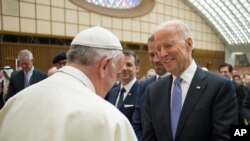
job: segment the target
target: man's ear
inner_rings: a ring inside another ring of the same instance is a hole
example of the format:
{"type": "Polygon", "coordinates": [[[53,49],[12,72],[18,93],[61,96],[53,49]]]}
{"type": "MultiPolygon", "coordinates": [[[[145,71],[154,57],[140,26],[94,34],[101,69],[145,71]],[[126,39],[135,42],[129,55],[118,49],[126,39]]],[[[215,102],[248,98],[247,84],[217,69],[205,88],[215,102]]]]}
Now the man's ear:
{"type": "Polygon", "coordinates": [[[113,57],[107,57],[107,56],[103,58],[100,63],[99,72],[101,78],[103,78],[105,74],[105,73],[107,70],[108,65],[110,65],[112,58],[113,57]]]}
{"type": "Polygon", "coordinates": [[[188,48],[188,50],[192,51],[193,47],[193,41],[191,37],[190,37],[186,39],[185,42],[188,48]]]}
{"type": "Polygon", "coordinates": [[[140,69],[140,68],[139,64],[137,67],[136,65],[136,73],[139,73],[140,69]]]}

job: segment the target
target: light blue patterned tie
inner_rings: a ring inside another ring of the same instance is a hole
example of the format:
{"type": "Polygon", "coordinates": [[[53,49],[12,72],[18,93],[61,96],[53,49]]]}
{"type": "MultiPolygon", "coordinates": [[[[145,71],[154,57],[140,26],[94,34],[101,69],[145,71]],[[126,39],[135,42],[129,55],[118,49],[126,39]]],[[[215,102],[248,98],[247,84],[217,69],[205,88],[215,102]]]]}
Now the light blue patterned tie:
{"type": "Polygon", "coordinates": [[[25,72],[24,75],[24,86],[25,88],[29,86],[29,84],[28,73],[25,72]]]}
{"type": "Polygon", "coordinates": [[[173,139],[175,139],[175,136],[178,124],[179,118],[181,112],[182,106],[182,92],[181,85],[182,79],[179,77],[178,76],[175,80],[172,96],[172,100],[171,115],[171,124],[173,139]]]}

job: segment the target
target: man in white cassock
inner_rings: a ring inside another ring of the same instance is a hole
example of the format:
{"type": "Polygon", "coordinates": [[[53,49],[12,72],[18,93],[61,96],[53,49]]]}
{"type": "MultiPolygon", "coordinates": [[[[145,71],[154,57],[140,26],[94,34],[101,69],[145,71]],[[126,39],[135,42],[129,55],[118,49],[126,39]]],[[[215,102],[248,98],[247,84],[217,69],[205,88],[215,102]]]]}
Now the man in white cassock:
{"type": "Polygon", "coordinates": [[[122,67],[124,59],[122,51],[122,47],[118,38],[113,33],[99,26],[84,30],[75,36],[67,53],[67,65],[60,69],[52,76],[42,81],[23,90],[8,100],[6,104],[0,112],[0,141],[15,141],[19,140],[28,141],[135,141],[136,137],[132,128],[126,117],[118,111],[119,110],[103,99],[115,82],[117,73],[122,67]]]}

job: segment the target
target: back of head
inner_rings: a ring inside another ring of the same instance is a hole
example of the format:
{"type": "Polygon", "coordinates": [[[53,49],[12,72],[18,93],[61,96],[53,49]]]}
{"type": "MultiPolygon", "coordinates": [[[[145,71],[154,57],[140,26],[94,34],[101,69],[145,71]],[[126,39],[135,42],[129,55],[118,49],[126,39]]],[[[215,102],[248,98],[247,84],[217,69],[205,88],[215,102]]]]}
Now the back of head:
{"type": "Polygon", "coordinates": [[[104,97],[110,89],[114,83],[116,79],[117,71],[122,67],[120,63],[122,63],[123,59],[122,47],[120,42],[118,38],[112,33],[106,29],[98,26],[94,27],[82,31],[77,35],[76,35],[71,44],[70,48],[67,53],[67,64],[78,68],[87,75],[93,84],[96,90],[96,92],[99,96],[104,97]]]}
{"type": "Polygon", "coordinates": [[[62,52],[58,54],[53,58],[53,59],[52,63],[55,64],[56,64],[61,61],[64,60],[66,60],[66,53],[62,52]]]}
{"type": "Polygon", "coordinates": [[[120,42],[118,38],[111,32],[104,28],[97,26],[95,27],[89,28],[80,32],[80,33],[76,35],[72,42],[69,50],[67,53],[67,59],[68,63],[72,63],[72,62],[87,66],[91,66],[96,63],[95,62],[99,60],[105,56],[110,56],[115,57],[121,54],[122,54],[122,47],[120,42]]]}

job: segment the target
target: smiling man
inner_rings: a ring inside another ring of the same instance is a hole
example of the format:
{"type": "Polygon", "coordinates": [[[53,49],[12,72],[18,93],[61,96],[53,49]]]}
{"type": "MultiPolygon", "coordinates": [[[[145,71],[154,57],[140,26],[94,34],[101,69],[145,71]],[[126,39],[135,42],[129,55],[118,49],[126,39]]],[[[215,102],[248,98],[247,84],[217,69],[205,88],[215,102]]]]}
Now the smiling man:
{"type": "Polygon", "coordinates": [[[146,97],[144,125],[143,141],[204,141],[229,140],[229,125],[237,123],[237,104],[235,90],[230,80],[206,71],[204,71],[197,65],[192,57],[193,39],[190,31],[184,23],[180,21],[172,20],[164,23],[158,27],[154,34],[157,47],[157,52],[161,60],[166,71],[172,74],[161,79],[148,87],[146,91],[146,97]]]}

